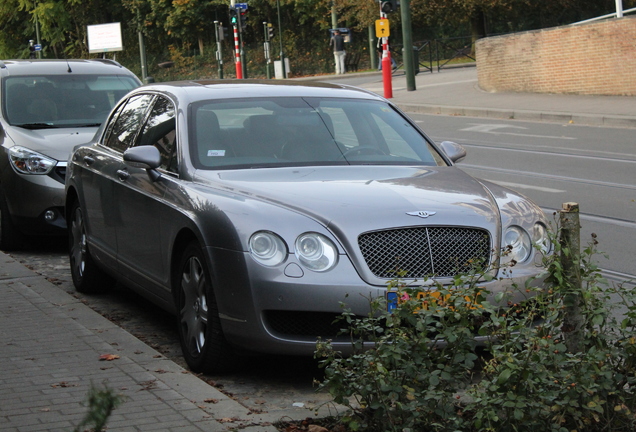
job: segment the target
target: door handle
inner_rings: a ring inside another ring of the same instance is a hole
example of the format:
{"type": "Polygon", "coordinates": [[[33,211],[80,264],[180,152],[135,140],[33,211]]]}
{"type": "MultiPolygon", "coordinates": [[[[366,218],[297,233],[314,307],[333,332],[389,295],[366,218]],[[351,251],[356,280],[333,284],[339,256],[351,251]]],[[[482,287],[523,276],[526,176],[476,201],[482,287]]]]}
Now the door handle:
{"type": "Polygon", "coordinates": [[[127,170],[121,169],[116,171],[119,179],[122,181],[126,181],[130,176],[129,172],[127,170]]]}
{"type": "Polygon", "coordinates": [[[94,157],[90,156],[84,156],[83,160],[86,165],[92,165],[95,161],[94,157]]]}

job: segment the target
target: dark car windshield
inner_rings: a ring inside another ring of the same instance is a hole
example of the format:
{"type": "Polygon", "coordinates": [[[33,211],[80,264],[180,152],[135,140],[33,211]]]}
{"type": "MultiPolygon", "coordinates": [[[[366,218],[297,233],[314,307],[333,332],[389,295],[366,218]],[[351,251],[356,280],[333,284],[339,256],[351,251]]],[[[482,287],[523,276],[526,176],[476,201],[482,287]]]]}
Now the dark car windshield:
{"type": "Polygon", "coordinates": [[[69,75],[60,76],[24,76],[8,77],[4,81],[2,106],[7,120],[11,125],[34,129],[63,127],[94,126],[104,121],[113,106],[129,91],[137,87],[138,83],[130,76],[110,75],[69,75]]]}
{"type": "Polygon", "coordinates": [[[219,101],[204,101],[193,105],[190,110],[189,139],[193,164],[200,169],[254,168],[271,166],[363,164],[446,165],[445,161],[419,132],[402,116],[384,102],[353,99],[325,98],[254,98],[219,101]]]}

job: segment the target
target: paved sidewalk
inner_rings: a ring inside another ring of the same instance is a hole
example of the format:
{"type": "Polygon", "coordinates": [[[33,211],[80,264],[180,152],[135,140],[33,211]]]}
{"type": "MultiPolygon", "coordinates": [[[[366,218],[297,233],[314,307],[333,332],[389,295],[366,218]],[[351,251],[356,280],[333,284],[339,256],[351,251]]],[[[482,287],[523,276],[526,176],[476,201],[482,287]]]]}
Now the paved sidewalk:
{"type": "Polygon", "coordinates": [[[84,402],[91,384],[101,389],[105,385],[126,397],[126,401],[114,411],[107,425],[109,431],[224,431],[239,427],[245,432],[272,432],[277,430],[269,421],[255,414],[163,356],[39,275],[29,270],[9,256],[0,251],[0,431],[72,431],[82,420],[86,412],[84,402]],[[99,360],[105,353],[120,357],[111,361],[99,360]]]}
{"type": "MultiPolygon", "coordinates": [[[[477,67],[447,68],[439,72],[430,73],[422,71],[415,76],[416,90],[407,92],[405,74],[401,71],[396,72],[392,78],[393,102],[406,112],[432,114],[456,115],[538,121],[547,121],[602,126],[636,127],[636,96],[606,96],[518,93],[509,92],[495,93],[485,92],[478,87],[477,67]]],[[[377,80],[358,86],[385,96],[381,72],[369,72],[364,74],[377,76],[377,80]]],[[[337,76],[314,77],[315,80],[336,82],[362,74],[351,73],[337,76]]]]}

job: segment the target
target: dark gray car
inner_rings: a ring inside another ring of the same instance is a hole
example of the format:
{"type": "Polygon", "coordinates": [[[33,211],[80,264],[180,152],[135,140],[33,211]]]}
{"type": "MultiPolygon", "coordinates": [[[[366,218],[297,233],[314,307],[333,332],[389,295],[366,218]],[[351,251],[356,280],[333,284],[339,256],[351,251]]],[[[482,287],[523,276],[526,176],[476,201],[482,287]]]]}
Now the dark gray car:
{"type": "Polygon", "coordinates": [[[1,102],[0,121],[0,250],[11,250],[19,248],[28,236],[65,234],[66,224],[63,213],[64,199],[64,180],[67,160],[72,149],[79,144],[89,142],[99,126],[122,96],[142,84],[134,74],[114,61],[105,60],[0,60],[0,98],[1,102]]]}
{"type": "Polygon", "coordinates": [[[462,147],[449,141],[436,146],[413,122],[388,101],[371,93],[347,86],[276,81],[223,81],[169,83],[145,86],[131,92],[113,112],[92,143],[75,150],[68,164],[66,210],[70,226],[70,261],[74,283],[79,291],[90,292],[107,288],[113,277],[177,315],[181,344],[188,364],[194,371],[220,371],[230,366],[236,350],[303,355],[312,355],[317,337],[333,338],[336,349],[346,349],[350,344],[338,336],[334,318],[341,313],[340,302],[345,302],[356,315],[368,314],[368,298],[387,295],[387,283],[399,274],[416,285],[431,276],[444,283],[465,270],[468,261],[496,269],[505,261],[517,261],[504,281],[493,271],[493,280],[482,284],[494,295],[510,287],[512,279],[521,285],[541,273],[541,254],[550,251],[544,214],[535,204],[509,189],[473,178],[453,164],[466,154],[462,147]],[[502,248],[511,250],[506,257],[499,256],[502,248]]]}

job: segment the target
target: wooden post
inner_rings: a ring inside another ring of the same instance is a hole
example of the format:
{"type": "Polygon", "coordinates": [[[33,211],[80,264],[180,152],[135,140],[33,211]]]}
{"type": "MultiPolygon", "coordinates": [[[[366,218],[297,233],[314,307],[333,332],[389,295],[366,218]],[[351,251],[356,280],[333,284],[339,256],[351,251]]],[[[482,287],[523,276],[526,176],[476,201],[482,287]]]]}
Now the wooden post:
{"type": "Polygon", "coordinates": [[[578,203],[563,203],[560,215],[560,222],[561,226],[560,239],[561,250],[560,259],[563,275],[564,302],[564,318],[562,329],[568,352],[576,353],[581,351],[582,340],[583,336],[582,329],[584,320],[581,311],[582,289],[581,272],[579,207],[578,203]]]}

